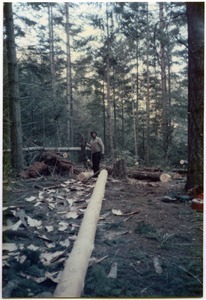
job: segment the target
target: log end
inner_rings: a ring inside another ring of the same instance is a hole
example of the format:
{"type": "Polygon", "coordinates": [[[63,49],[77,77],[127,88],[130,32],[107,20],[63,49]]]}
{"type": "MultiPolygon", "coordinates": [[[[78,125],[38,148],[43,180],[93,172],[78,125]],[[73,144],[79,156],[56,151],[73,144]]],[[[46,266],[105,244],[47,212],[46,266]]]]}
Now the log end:
{"type": "Polygon", "coordinates": [[[160,181],[163,182],[168,182],[172,180],[171,176],[168,174],[164,173],[160,175],[160,181]]]}

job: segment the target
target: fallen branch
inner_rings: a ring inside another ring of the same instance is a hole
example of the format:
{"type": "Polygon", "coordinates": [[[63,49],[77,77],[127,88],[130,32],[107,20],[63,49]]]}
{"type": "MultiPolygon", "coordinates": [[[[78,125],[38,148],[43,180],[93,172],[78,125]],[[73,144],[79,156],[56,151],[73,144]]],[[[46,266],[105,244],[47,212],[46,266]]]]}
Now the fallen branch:
{"type": "Polygon", "coordinates": [[[102,170],[99,176],[97,181],[92,195],[87,208],[79,231],[78,236],[75,242],[72,250],[66,263],[59,282],[56,288],[54,293],[54,297],[80,297],[84,286],[84,282],[87,270],[89,263],[89,259],[93,250],[94,246],[94,241],[96,230],[98,220],[104,195],[105,187],[108,174],[106,170],[102,170]]]}
{"type": "Polygon", "coordinates": [[[133,212],[127,213],[123,213],[119,210],[113,209],[112,212],[114,215],[121,216],[131,216],[140,212],[140,210],[135,211],[133,212]]]}
{"type": "Polygon", "coordinates": [[[92,259],[92,257],[89,263],[89,267],[90,267],[94,264],[100,263],[101,262],[107,258],[109,256],[107,255],[99,259],[92,259]]]}
{"type": "Polygon", "coordinates": [[[133,212],[127,213],[123,213],[122,216],[131,216],[140,212],[140,210],[138,210],[133,212]]]}
{"type": "MultiPolygon", "coordinates": [[[[39,146],[35,147],[31,147],[23,148],[23,151],[27,152],[40,151],[57,151],[61,152],[68,151],[81,151],[81,147],[46,147],[39,146]]],[[[11,152],[11,149],[4,149],[3,152],[11,152]]],[[[90,150],[90,148],[86,147],[86,150],[90,150]]]]}
{"type": "Polygon", "coordinates": [[[132,215],[127,218],[122,221],[125,222],[132,218],[133,216],[132,215]]]}

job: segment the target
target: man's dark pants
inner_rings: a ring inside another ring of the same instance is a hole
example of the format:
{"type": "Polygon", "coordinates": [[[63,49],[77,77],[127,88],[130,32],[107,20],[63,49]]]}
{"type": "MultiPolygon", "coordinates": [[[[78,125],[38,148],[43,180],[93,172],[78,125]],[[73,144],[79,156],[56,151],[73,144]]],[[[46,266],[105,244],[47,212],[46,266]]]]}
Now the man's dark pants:
{"type": "MultiPolygon", "coordinates": [[[[95,173],[99,171],[100,160],[101,158],[101,154],[100,152],[96,152],[92,154],[92,160],[94,174],[95,173]]],[[[99,175],[97,174],[95,177],[96,177],[99,175]]]]}

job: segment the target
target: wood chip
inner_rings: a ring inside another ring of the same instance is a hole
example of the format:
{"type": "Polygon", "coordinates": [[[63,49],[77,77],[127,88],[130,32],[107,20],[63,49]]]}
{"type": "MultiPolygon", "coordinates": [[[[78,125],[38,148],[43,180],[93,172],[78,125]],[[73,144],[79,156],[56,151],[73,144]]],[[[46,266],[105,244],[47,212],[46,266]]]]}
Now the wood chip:
{"type": "Polygon", "coordinates": [[[28,202],[31,202],[37,199],[38,198],[34,196],[30,196],[30,197],[24,199],[28,202]]]}
{"type": "Polygon", "coordinates": [[[3,250],[11,252],[18,250],[18,248],[16,244],[14,243],[3,243],[2,250],[5,251],[3,250]]]}
{"type": "Polygon", "coordinates": [[[54,231],[54,227],[52,225],[50,226],[45,226],[46,230],[49,232],[50,232],[54,231]]]}
{"type": "Polygon", "coordinates": [[[117,216],[122,215],[124,214],[120,211],[122,210],[112,209],[112,213],[115,215],[119,215],[117,216]]]}
{"type": "Polygon", "coordinates": [[[67,239],[65,240],[60,242],[61,247],[62,246],[69,247],[71,243],[70,243],[69,239],[67,239]]]}
{"type": "Polygon", "coordinates": [[[162,274],[163,272],[160,262],[158,257],[154,257],[153,260],[154,267],[157,274],[162,274]]]}
{"type": "Polygon", "coordinates": [[[76,211],[71,211],[66,214],[66,218],[68,219],[72,218],[73,219],[77,219],[79,216],[76,211]]]}
{"type": "Polygon", "coordinates": [[[3,226],[2,229],[3,232],[8,230],[17,231],[20,226],[22,223],[22,221],[20,220],[14,224],[7,226],[3,226]]]}
{"type": "Polygon", "coordinates": [[[39,249],[40,248],[32,244],[30,244],[27,248],[27,249],[35,251],[39,249]]]}
{"type": "Polygon", "coordinates": [[[36,227],[38,229],[42,227],[42,221],[40,221],[33,219],[32,218],[28,216],[27,219],[28,225],[31,227],[36,227]]]}
{"type": "Polygon", "coordinates": [[[53,273],[45,272],[46,279],[47,278],[48,278],[54,282],[54,283],[58,283],[60,279],[62,272],[62,271],[58,272],[51,272],[53,273]]]}
{"type": "Polygon", "coordinates": [[[47,266],[56,261],[60,259],[65,253],[65,251],[58,251],[54,253],[46,252],[41,254],[40,257],[40,261],[46,266],[47,266]]]}
{"type": "Polygon", "coordinates": [[[70,225],[66,222],[61,221],[58,225],[58,230],[61,231],[66,231],[64,230],[68,229],[68,225],[70,225]]]}
{"type": "Polygon", "coordinates": [[[117,278],[117,262],[114,262],[114,264],[113,262],[109,273],[107,277],[109,278],[113,278],[113,279],[117,278]]]}

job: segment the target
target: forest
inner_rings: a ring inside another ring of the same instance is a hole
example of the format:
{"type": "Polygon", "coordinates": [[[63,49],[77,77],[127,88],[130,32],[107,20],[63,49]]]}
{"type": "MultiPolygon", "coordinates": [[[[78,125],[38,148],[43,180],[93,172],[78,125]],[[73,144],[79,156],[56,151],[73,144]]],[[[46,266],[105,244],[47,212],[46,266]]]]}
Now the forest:
{"type": "MultiPolygon", "coordinates": [[[[106,156],[113,159],[119,155],[125,156],[129,164],[139,161],[146,165],[157,165],[162,164],[172,166],[178,165],[180,159],[187,159],[187,107],[188,91],[187,66],[188,62],[186,8],[183,2],[154,4],[134,2],[122,3],[13,3],[13,10],[16,57],[18,66],[19,100],[21,111],[21,134],[23,147],[38,145],[62,147],[79,146],[81,133],[89,140],[91,130],[96,130],[103,140],[106,147],[106,156]]],[[[6,78],[8,65],[4,59],[4,149],[10,148],[9,129],[8,86],[6,78]]],[[[6,57],[6,46],[3,53],[6,57]]]]}
{"type": "MultiPolygon", "coordinates": [[[[66,250],[54,232],[61,232],[60,239],[69,232],[75,235],[85,209],[87,201],[93,187],[105,188],[105,199],[102,213],[104,222],[97,229],[97,247],[94,254],[100,258],[88,269],[83,296],[120,296],[137,297],[198,296],[202,294],[202,227],[202,214],[191,208],[193,198],[200,198],[203,207],[203,170],[204,78],[204,2],[105,2],[13,2],[3,4],[3,192],[5,234],[3,239],[6,247],[14,240],[21,251],[20,242],[25,239],[24,251],[16,259],[9,255],[4,256],[3,297],[46,297],[53,295],[68,253],[75,239],[69,236],[66,250]],[[108,173],[107,181],[100,172],[97,182],[92,176],[85,181],[80,182],[78,175],[85,172],[84,156],[90,159],[91,154],[85,144],[91,140],[91,131],[96,131],[106,147],[101,169],[106,169],[108,173]],[[51,240],[55,245],[52,251],[61,252],[60,258],[52,258],[50,266],[39,258],[46,254],[43,249],[51,240]],[[104,273],[117,262],[122,274],[116,281],[111,281],[104,273]],[[48,160],[49,170],[36,171],[35,177],[24,173],[33,164],[43,164],[48,160]],[[70,226],[66,232],[59,224],[64,222],[67,214],[74,211],[72,205],[76,205],[75,217],[68,217],[70,226]],[[55,174],[59,161],[68,173],[55,174]],[[116,163],[123,161],[123,178],[120,169],[114,174],[116,163]],[[168,173],[169,182],[161,182],[158,176],[163,173],[168,173]],[[31,225],[31,217],[39,219],[43,226],[31,225]],[[127,282],[127,273],[129,279],[138,276],[138,288],[134,281],[127,282]],[[113,208],[119,206],[127,212],[118,214],[113,208]],[[52,232],[45,229],[54,224],[59,226],[52,232]],[[171,255],[171,262],[165,254],[166,249],[171,255]],[[152,277],[154,284],[146,285],[152,277]],[[32,236],[35,247],[29,244],[32,236]],[[136,272],[137,261],[141,270],[136,272]],[[149,177],[145,177],[145,171],[150,172],[149,177]],[[159,274],[160,260],[163,268],[159,274]],[[117,221],[120,216],[128,218],[117,221]],[[188,244],[189,251],[184,258],[188,244]],[[22,263],[22,255],[27,257],[22,263]],[[171,174],[180,168],[179,173],[171,174]],[[140,252],[133,253],[134,248],[140,252]]],[[[5,249],[5,253],[15,250],[5,249]]]]}

